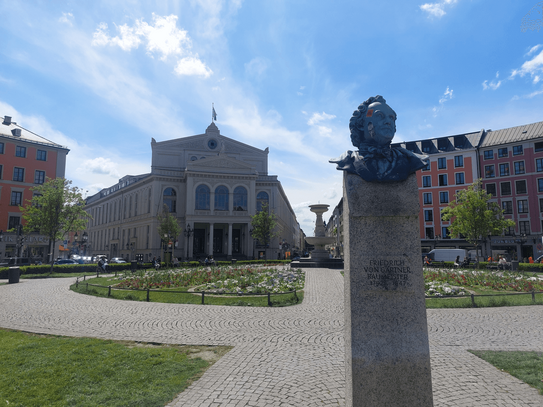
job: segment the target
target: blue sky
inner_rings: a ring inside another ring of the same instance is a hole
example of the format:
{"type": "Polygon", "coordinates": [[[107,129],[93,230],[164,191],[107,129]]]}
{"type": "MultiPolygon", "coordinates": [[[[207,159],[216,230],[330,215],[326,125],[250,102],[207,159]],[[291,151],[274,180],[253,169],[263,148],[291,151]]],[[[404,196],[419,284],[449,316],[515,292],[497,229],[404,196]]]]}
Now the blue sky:
{"type": "Polygon", "coordinates": [[[328,160],[351,148],[347,122],[357,105],[371,96],[383,95],[398,115],[395,142],[451,135],[484,129],[499,129],[543,120],[543,5],[540,1],[452,0],[430,3],[419,1],[229,0],[145,1],[0,1],[0,116],[9,115],[21,125],[69,148],[66,176],[91,194],[118,181],[120,176],[150,172],[150,137],[160,141],[203,133],[211,121],[211,106],[214,102],[221,134],[263,149],[269,146],[269,173],[278,175],[305,232],[312,236],[315,216],[306,209],[309,203],[329,203],[333,209],[342,195],[341,174],[328,160]]]}

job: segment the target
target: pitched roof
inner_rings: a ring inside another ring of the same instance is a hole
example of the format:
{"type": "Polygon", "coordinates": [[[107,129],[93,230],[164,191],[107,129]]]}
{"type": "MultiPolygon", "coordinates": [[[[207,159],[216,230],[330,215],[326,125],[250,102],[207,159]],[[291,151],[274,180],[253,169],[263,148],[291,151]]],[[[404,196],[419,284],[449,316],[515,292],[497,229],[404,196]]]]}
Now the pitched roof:
{"type": "Polygon", "coordinates": [[[539,138],[543,138],[543,121],[530,124],[498,130],[496,131],[488,130],[480,146],[480,148],[488,147],[496,145],[508,144],[518,142],[539,138]]]}
{"type": "Polygon", "coordinates": [[[38,144],[50,147],[63,149],[68,150],[68,148],[45,138],[37,134],[18,125],[6,116],[3,123],[0,123],[0,136],[6,138],[10,139],[14,141],[22,141],[31,143],[38,144]]]}

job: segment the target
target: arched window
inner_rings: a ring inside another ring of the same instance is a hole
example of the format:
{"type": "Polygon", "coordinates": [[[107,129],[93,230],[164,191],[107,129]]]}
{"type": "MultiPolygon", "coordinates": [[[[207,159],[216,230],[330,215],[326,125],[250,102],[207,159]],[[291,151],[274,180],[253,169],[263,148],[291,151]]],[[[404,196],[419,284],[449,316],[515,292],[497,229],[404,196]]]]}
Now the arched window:
{"type": "Polygon", "coordinates": [[[262,191],[257,194],[257,210],[258,212],[262,211],[262,207],[266,205],[269,209],[269,197],[268,193],[262,191]]]}
{"type": "Polygon", "coordinates": [[[234,189],[233,203],[233,207],[234,211],[247,211],[247,189],[241,186],[239,186],[234,189]]]}
{"type": "Polygon", "coordinates": [[[229,210],[229,191],[227,187],[223,186],[218,186],[215,190],[215,196],[214,209],[217,210],[221,210],[225,211],[229,210]]]}
{"type": "Polygon", "coordinates": [[[170,213],[171,212],[176,212],[176,193],[174,189],[170,187],[164,190],[163,197],[163,204],[167,206],[170,213]]]}
{"type": "Polygon", "coordinates": [[[210,190],[208,186],[201,184],[203,185],[199,185],[196,189],[195,204],[195,209],[198,210],[209,210],[210,208],[210,190]]]}

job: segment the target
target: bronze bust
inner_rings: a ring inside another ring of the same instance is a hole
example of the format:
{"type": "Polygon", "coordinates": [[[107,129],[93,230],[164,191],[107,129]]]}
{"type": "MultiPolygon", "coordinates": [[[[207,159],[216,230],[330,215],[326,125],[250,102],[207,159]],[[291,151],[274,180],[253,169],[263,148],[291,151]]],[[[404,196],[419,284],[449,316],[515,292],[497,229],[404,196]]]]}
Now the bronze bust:
{"type": "Polygon", "coordinates": [[[360,175],[364,180],[371,182],[380,182],[403,181],[412,173],[427,165],[428,156],[416,154],[403,148],[396,147],[391,148],[390,144],[396,131],[396,113],[386,104],[386,100],[381,96],[370,97],[370,98],[361,104],[350,119],[349,127],[351,132],[351,139],[354,146],[358,147],[358,151],[348,151],[338,158],[328,161],[337,164],[337,169],[360,175]]]}

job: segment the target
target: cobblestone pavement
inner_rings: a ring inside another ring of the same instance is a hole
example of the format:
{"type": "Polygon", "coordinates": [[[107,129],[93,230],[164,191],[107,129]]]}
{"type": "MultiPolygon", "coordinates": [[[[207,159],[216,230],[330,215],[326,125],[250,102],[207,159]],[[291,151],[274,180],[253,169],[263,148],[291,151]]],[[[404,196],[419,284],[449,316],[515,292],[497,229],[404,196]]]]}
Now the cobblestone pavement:
{"type": "MultiPolygon", "coordinates": [[[[306,290],[303,305],[282,308],[253,308],[150,303],[112,300],[77,294],[69,291],[70,279],[23,280],[18,284],[0,286],[0,327],[50,334],[165,343],[211,345],[233,345],[233,349],[206,372],[203,377],[176,398],[169,406],[219,406],[223,407],[254,406],[344,406],[343,294],[343,278],[338,270],[313,269],[306,272],[306,290]]],[[[501,308],[428,310],[428,328],[430,337],[434,406],[543,406],[543,397],[534,389],[469,353],[466,349],[543,351],[543,306],[501,308]]]]}

